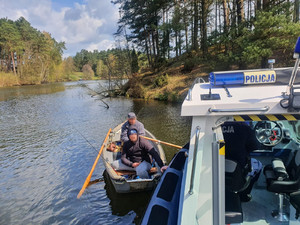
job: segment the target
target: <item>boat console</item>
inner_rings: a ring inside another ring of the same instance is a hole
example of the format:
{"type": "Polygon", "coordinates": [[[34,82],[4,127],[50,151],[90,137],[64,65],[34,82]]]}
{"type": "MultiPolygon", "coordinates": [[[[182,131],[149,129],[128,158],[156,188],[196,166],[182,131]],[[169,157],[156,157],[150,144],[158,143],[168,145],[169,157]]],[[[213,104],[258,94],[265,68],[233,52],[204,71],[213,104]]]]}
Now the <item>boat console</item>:
{"type": "Polygon", "coordinates": [[[208,83],[195,82],[190,90],[182,106],[182,116],[193,116],[189,153],[183,178],[178,220],[178,224],[296,224],[300,224],[299,218],[300,164],[300,127],[299,98],[298,88],[295,83],[299,65],[300,41],[299,37],[294,54],[296,59],[295,66],[286,77],[290,81],[284,84],[284,75],[286,68],[238,71],[212,72],[208,83]],[[246,188],[249,183],[238,163],[225,159],[226,152],[230,151],[224,142],[224,133],[235,132],[228,127],[224,130],[223,124],[228,121],[246,124],[251,128],[259,145],[258,149],[251,153],[251,158],[255,158],[260,161],[265,168],[252,192],[253,199],[249,202],[240,202],[239,193],[246,188]],[[277,78],[280,73],[280,83],[277,82],[277,78]],[[273,210],[274,204],[278,206],[277,210],[273,210]],[[197,130],[201,133],[197,136],[197,130]]]}
{"type": "Polygon", "coordinates": [[[142,224],[175,224],[181,225],[202,224],[214,225],[235,224],[259,225],[270,224],[299,225],[300,197],[300,94],[296,79],[300,62],[300,36],[296,45],[294,56],[296,60],[294,68],[290,69],[285,68],[236,71],[212,72],[208,84],[197,78],[182,105],[181,116],[192,116],[192,124],[189,148],[184,151],[185,160],[181,160],[176,185],[180,180],[180,185],[173,189],[166,185],[166,180],[174,181],[169,173],[174,172],[173,160],[165,173],[155,191],[145,215],[142,224]],[[232,128],[221,126],[226,122],[246,124],[253,132],[259,147],[250,153],[250,157],[259,160],[265,168],[264,173],[261,173],[252,191],[252,200],[248,202],[242,202],[239,193],[249,187],[249,176],[253,170],[248,166],[249,172],[237,162],[225,158],[230,150],[224,139],[224,134],[234,132],[232,128]],[[155,212],[155,223],[150,215],[155,212]],[[167,192],[169,188],[173,192],[172,196],[167,192]],[[169,196],[166,201],[165,196],[169,196]],[[284,80],[288,80],[285,84],[284,80]],[[162,193],[160,197],[158,193],[162,193]]]}

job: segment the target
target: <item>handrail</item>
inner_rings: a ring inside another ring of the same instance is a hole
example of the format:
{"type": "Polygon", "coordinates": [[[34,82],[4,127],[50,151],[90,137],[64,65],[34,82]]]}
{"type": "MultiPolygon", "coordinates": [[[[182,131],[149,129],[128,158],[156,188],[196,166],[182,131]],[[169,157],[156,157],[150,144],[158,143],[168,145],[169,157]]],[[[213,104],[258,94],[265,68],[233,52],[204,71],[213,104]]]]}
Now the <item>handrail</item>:
{"type": "Polygon", "coordinates": [[[299,54],[295,53],[296,56],[297,54],[297,58],[295,64],[293,68],[292,74],[288,85],[287,87],[286,94],[289,95],[291,94],[290,91],[292,87],[294,84],[297,74],[299,67],[300,61],[299,54]]]}
{"type": "Polygon", "coordinates": [[[188,93],[186,97],[187,102],[188,101],[192,101],[192,90],[195,84],[203,82],[204,84],[205,82],[205,80],[203,78],[199,77],[197,77],[194,81],[192,85],[191,86],[191,87],[188,91],[188,93]]]}
{"type": "Polygon", "coordinates": [[[186,98],[187,101],[191,101],[192,99],[192,89],[189,89],[188,92],[188,94],[186,98]]]}
{"type": "Polygon", "coordinates": [[[193,194],[194,182],[195,171],[197,156],[198,149],[198,145],[200,133],[200,128],[198,125],[196,128],[196,133],[194,149],[193,158],[192,170],[190,184],[189,194],[191,195],[193,194]]]}
{"type": "Polygon", "coordinates": [[[210,113],[215,112],[244,112],[259,111],[267,111],[271,108],[268,106],[264,106],[266,107],[258,108],[241,108],[225,109],[217,109],[209,108],[208,110],[210,113]]]}

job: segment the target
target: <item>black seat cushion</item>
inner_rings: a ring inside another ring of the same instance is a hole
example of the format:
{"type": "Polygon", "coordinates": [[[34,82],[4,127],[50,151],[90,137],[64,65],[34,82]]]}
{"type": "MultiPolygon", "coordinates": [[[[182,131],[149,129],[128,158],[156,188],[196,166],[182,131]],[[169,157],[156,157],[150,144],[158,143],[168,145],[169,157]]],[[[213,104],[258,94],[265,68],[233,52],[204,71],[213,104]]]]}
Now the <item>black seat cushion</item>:
{"type": "Polygon", "coordinates": [[[290,202],[299,213],[300,209],[300,191],[296,191],[298,192],[291,193],[290,196],[290,202]]]}
{"type": "Polygon", "coordinates": [[[267,185],[267,190],[272,192],[279,193],[292,193],[298,191],[300,187],[300,151],[295,151],[294,155],[292,159],[289,163],[285,170],[285,168],[284,164],[279,159],[275,159],[272,164],[273,165],[267,165],[264,169],[264,173],[266,177],[267,185]]]}
{"type": "Polygon", "coordinates": [[[250,182],[250,178],[251,177],[247,176],[247,172],[245,172],[244,168],[241,167],[241,165],[233,160],[226,159],[225,162],[225,183],[226,189],[232,192],[240,192],[246,189],[249,185],[250,182]]]}
{"type": "Polygon", "coordinates": [[[227,190],[225,190],[225,222],[226,224],[237,223],[242,223],[243,221],[243,215],[242,211],[241,202],[238,194],[227,190]]]}

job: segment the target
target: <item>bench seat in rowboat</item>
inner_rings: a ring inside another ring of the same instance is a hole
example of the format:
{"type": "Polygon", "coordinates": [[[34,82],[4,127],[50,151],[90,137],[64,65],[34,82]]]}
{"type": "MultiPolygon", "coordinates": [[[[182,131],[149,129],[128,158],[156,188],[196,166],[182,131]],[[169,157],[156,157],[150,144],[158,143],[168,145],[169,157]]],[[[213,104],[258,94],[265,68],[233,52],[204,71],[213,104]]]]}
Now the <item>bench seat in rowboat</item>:
{"type": "MultiPolygon", "coordinates": [[[[124,175],[135,175],[136,173],[135,171],[125,170],[115,170],[116,174],[117,172],[117,175],[121,176],[124,175]]],[[[150,176],[152,174],[158,173],[156,172],[158,171],[156,167],[152,167],[149,172],[150,176]]]]}

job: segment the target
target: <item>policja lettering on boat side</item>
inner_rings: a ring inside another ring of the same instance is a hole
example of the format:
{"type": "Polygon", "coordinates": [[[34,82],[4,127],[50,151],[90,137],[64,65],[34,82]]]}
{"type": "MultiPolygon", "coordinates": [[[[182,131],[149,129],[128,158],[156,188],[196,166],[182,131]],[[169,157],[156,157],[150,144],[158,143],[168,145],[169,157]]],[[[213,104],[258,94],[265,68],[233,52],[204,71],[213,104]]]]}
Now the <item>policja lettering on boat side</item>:
{"type": "Polygon", "coordinates": [[[276,79],[276,75],[275,71],[260,71],[258,72],[244,72],[244,84],[252,84],[269,83],[275,83],[276,79]]]}

